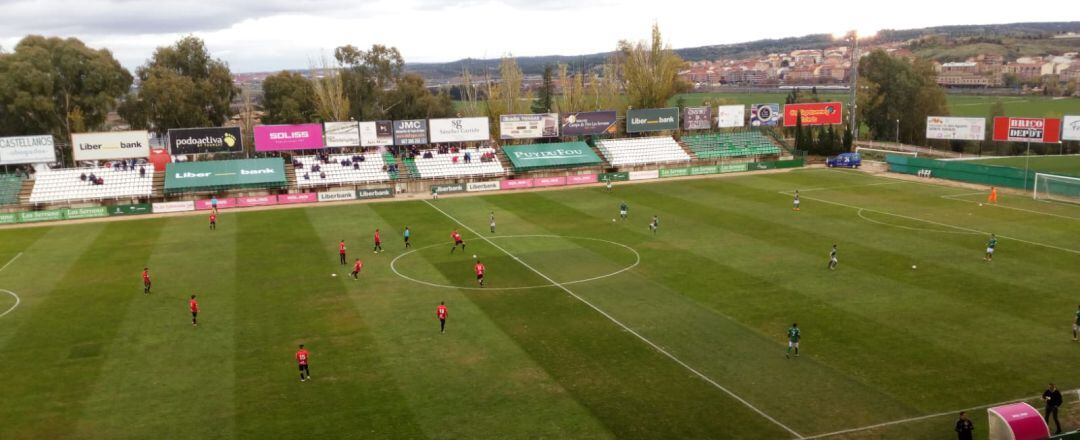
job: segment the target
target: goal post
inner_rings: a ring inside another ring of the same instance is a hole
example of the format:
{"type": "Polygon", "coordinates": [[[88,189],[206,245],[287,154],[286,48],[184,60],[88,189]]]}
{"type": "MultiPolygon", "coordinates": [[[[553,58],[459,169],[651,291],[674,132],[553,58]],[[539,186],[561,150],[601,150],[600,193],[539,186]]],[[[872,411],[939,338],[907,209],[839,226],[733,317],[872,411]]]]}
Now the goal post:
{"type": "Polygon", "coordinates": [[[861,147],[856,147],[854,151],[860,155],[860,159],[864,160],[880,162],[885,162],[886,156],[891,154],[896,155],[901,155],[913,157],[918,157],[918,152],[892,150],[861,147]]]}
{"type": "Polygon", "coordinates": [[[1065,176],[1043,173],[1036,173],[1034,179],[1033,198],[1037,200],[1050,200],[1071,203],[1080,203],[1080,177],[1065,176]]]}

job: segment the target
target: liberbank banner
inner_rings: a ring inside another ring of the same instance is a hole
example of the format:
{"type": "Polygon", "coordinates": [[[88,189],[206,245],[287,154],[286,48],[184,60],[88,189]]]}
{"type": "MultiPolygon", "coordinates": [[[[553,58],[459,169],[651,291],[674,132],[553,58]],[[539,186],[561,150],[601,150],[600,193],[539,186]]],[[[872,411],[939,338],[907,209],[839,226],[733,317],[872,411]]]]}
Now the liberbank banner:
{"type": "Polygon", "coordinates": [[[985,118],[948,117],[934,116],[927,117],[926,139],[969,140],[984,140],[985,136],[985,118]]]}
{"type": "Polygon", "coordinates": [[[328,147],[351,147],[360,146],[360,131],[358,122],[326,122],[324,125],[325,145],[328,147]]]}
{"type": "Polygon", "coordinates": [[[995,117],[993,124],[993,140],[998,141],[1032,142],[1043,143],[1055,143],[1060,142],[1061,120],[1054,118],[1025,118],[995,117]]]}
{"type": "Polygon", "coordinates": [[[627,111],[626,128],[627,133],[635,133],[661,131],[670,131],[679,129],[679,108],[663,108],[661,109],[631,109],[627,111]]]}
{"type": "Polygon", "coordinates": [[[595,111],[593,112],[581,112],[561,114],[561,132],[563,136],[578,136],[591,135],[616,134],[617,111],[595,111]]]}
{"type": "Polygon", "coordinates": [[[53,136],[49,135],[34,136],[0,137],[0,165],[35,163],[56,162],[53,136]]]}
{"type": "Polygon", "coordinates": [[[784,106],[784,112],[783,123],[785,127],[792,127],[796,126],[801,116],[803,126],[828,125],[842,124],[842,104],[839,102],[826,102],[824,103],[814,103],[788,104],[784,106]]]}
{"type": "Polygon", "coordinates": [[[241,128],[237,127],[222,127],[220,128],[194,128],[172,129],[168,130],[168,144],[170,153],[174,155],[181,154],[194,154],[232,152],[243,152],[241,128]]]}
{"type": "Polygon", "coordinates": [[[525,139],[559,137],[559,119],[557,113],[543,113],[541,114],[509,114],[500,116],[500,139],[525,139]]]}
{"type": "Polygon", "coordinates": [[[314,149],[323,149],[323,133],[321,124],[297,124],[295,125],[259,125],[254,128],[254,135],[256,151],[280,151],[314,149]]]}
{"type": "Polygon", "coordinates": [[[487,117],[471,117],[467,118],[430,119],[429,124],[430,138],[431,142],[458,142],[481,141],[488,140],[490,136],[490,132],[489,121],[487,117]]]}
{"type": "Polygon", "coordinates": [[[135,131],[84,133],[72,134],[73,159],[77,161],[106,160],[132,158],[144,158],[149,156],[149,138],[147,130],[135,131]]]}
{"type": "Polygon", "coordinates": [[[165,191],[169,193],[234,188],[263,187],[281,187],[285,185],[286,179],[283,158],[265,158],[260,159],[169,163],[166,170],[165,191]]]}
{"type": "Polygon", "coordinates": [[[540,168],[589,166],[601,164],[601,160],[586,143],[580,142],[574,142],[512,146],[503,147],[503,151],[510,160],[515,170],[527,170],[540,168]]]}

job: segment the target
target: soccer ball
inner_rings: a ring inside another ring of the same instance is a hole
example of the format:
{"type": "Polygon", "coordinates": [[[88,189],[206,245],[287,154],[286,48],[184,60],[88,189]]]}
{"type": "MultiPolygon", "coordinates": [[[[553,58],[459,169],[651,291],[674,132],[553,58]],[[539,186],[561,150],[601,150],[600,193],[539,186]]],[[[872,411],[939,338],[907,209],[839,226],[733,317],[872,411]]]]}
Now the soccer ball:
{"type": "Polygon", "coordinates": [[[332,273],[331,275],[332,277],[336,277],[337,275],[336,273],[332,273]]]}
{"type": "Polygon", "coordinates": [[[981,203],[979,203],[978,206],[980,206],[980,207],[984,205],[981,203]]]}
{"type": "Polygon", "coordinates": [[[613,223],[616,222],[616,219],[613,218],[612,221],[613,223]]]}
{"type": "Polygon", "coordinates": [[[913,270],[917,269],[917,266],[916,265],[912,265],[911,267],[913,270]]]}
{"type": "Polygon", "coordinates": [[[475,259],[477,258],[477,255],[474,254],[472,257],[475,259]]]}

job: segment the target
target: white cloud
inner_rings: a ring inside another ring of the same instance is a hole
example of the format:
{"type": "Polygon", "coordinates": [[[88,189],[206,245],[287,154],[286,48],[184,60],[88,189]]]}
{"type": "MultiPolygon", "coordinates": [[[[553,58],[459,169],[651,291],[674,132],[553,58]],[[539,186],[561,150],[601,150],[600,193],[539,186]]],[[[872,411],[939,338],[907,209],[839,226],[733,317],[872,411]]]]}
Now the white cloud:
{"type": "Polygon", "coordinates": [[[1062,20],[1060,12],[1073,9],[1072,1],[1046,0],[1037,8],[997,8],[984,2],[911,0],[899,6],[878,5],[877,13],[865,15],[866,1],[836,0],[827,9],[791,0],[755,2],[612,0],[579,1],[569,0],[375,0],[356,3],[344,0],[243,0],[205,2],[199,1],[83,0],[0,0],[5,25],[0,30],[0,45],[9,49],[26,33],[77,37],[96,47],[107,47],[130,69],[142,64],[157,46],[169,44],[188,32],[204,38],[213,54],[229,62],[235,72],[306,67],[311,59],[331,54],[334,47],[349,43],[362,48],[378,43],[399,47],[408,62],[447,61],[467,57],[488,58],[510,53],[520,56],[557,54],[574,55],[612,50],[619,39],[646,39],[652,22],[658,22],[667,39],[677,48],[836,32],[855,28],[864,33],[888,28],[899,29],[946,25],[1062,20]]]}

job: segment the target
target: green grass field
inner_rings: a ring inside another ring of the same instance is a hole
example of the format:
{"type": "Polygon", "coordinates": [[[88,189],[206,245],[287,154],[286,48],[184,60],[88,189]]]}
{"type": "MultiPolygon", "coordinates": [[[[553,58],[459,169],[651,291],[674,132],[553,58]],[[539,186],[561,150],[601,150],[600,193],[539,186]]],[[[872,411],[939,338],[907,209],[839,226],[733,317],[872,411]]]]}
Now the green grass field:
{"type": "Polygon", "coordinates": [[[1039,172],[1077,176],[1080,176],[1080,155],[1054,155],[1052,156],[1026,156],[992,158],[972,160],[971,163],[976,163],[990,165],[1005,166],[1023,169],[1026,167],[1032,170],[1039,172]]]}
{"type": "MultiPolygon", "coordinates": [[[[982,192],[875,177],[857,172],[810,169],[779,173],[616,186],[612,194],[598,187],[415,201],[223,212],[213,233],[201,215],[0,230],[0,314],[0,354],[8,375],[0,384],[0,438],[723,438],[786,438],[815,435],[944,412],[938,416],[828,438],[950,438],[955,410],[1037,395],[1051,379],[1065,390],[1077,389],[1080,345],[1070,342],[1080,276],[1080,208],[1003,194],[1000,206],[979,206],[982,192]],[[367,265],[356,282],[337,261],[336,244],[342,238],[367,265]],[[313,381],[299,383],[293,354],[299,342],[311,349],[313,381]],[[802,358],[785,360],[785,331],[795,321],[803,329],[802,358]],[[489,287],[475,289],[471,268],[473,253],[487,264],[489,287]],[[201,301],[200,326],[192,328],[185,299],[195,293],[201,301]],[[434,313],[440,300],[449,306],[448,332],[440,335],[434,313]],[[1001,238],[993,263],[981,259],[989,231],[1001,238]],[[450,254],[449,232],[461,229],[468,252],[450,254]],[[373,229],[381,227],[387,251],[376,255],[369,248],[373,229]],[[148,265],[154,278],[153,294],[143,296],[139,274],[148,265]],[[398,237],[405,224],[413,230],[414,249],[406,253],[398,237]],[[620,200],[630,203],[630,220],[611,222],[620,200]],[[826,270],[828,249],[839,244],[839,270],[826,270]],[[801,188],[803,209],[794,213],[788,191],[801,188]],[[663,223],[655,236],[645,225],[655,213],[663,223]],[[488,233],[487,215],[495,212],[499,233],[488,233]]],[[[985,411],[972,411],[979,435],[986,438],[985,411]]]]}
{"type": "MultiPolygon", "coordinates": [[[[1038,96],[985,96],[947,95],[950,113],[956,116],[988,117],[991,105],[1000,100],[1003,104],[1007,115],[1019,117],[1060,117],[1066,114],[1080,114],[1080,98],[1054,98],[1038,96]]],[[[736,104],[750,105],[757,103],[783,103],[787,93],[691,93],[676,96],[668,103],[675,106],[681,96],[687,106],[700,105],[707,100],[723,99],[736,104]]],[[[821,92],[821,99],[848,102],[851,96],[846,93],[829,93],[821,92]]]]}

